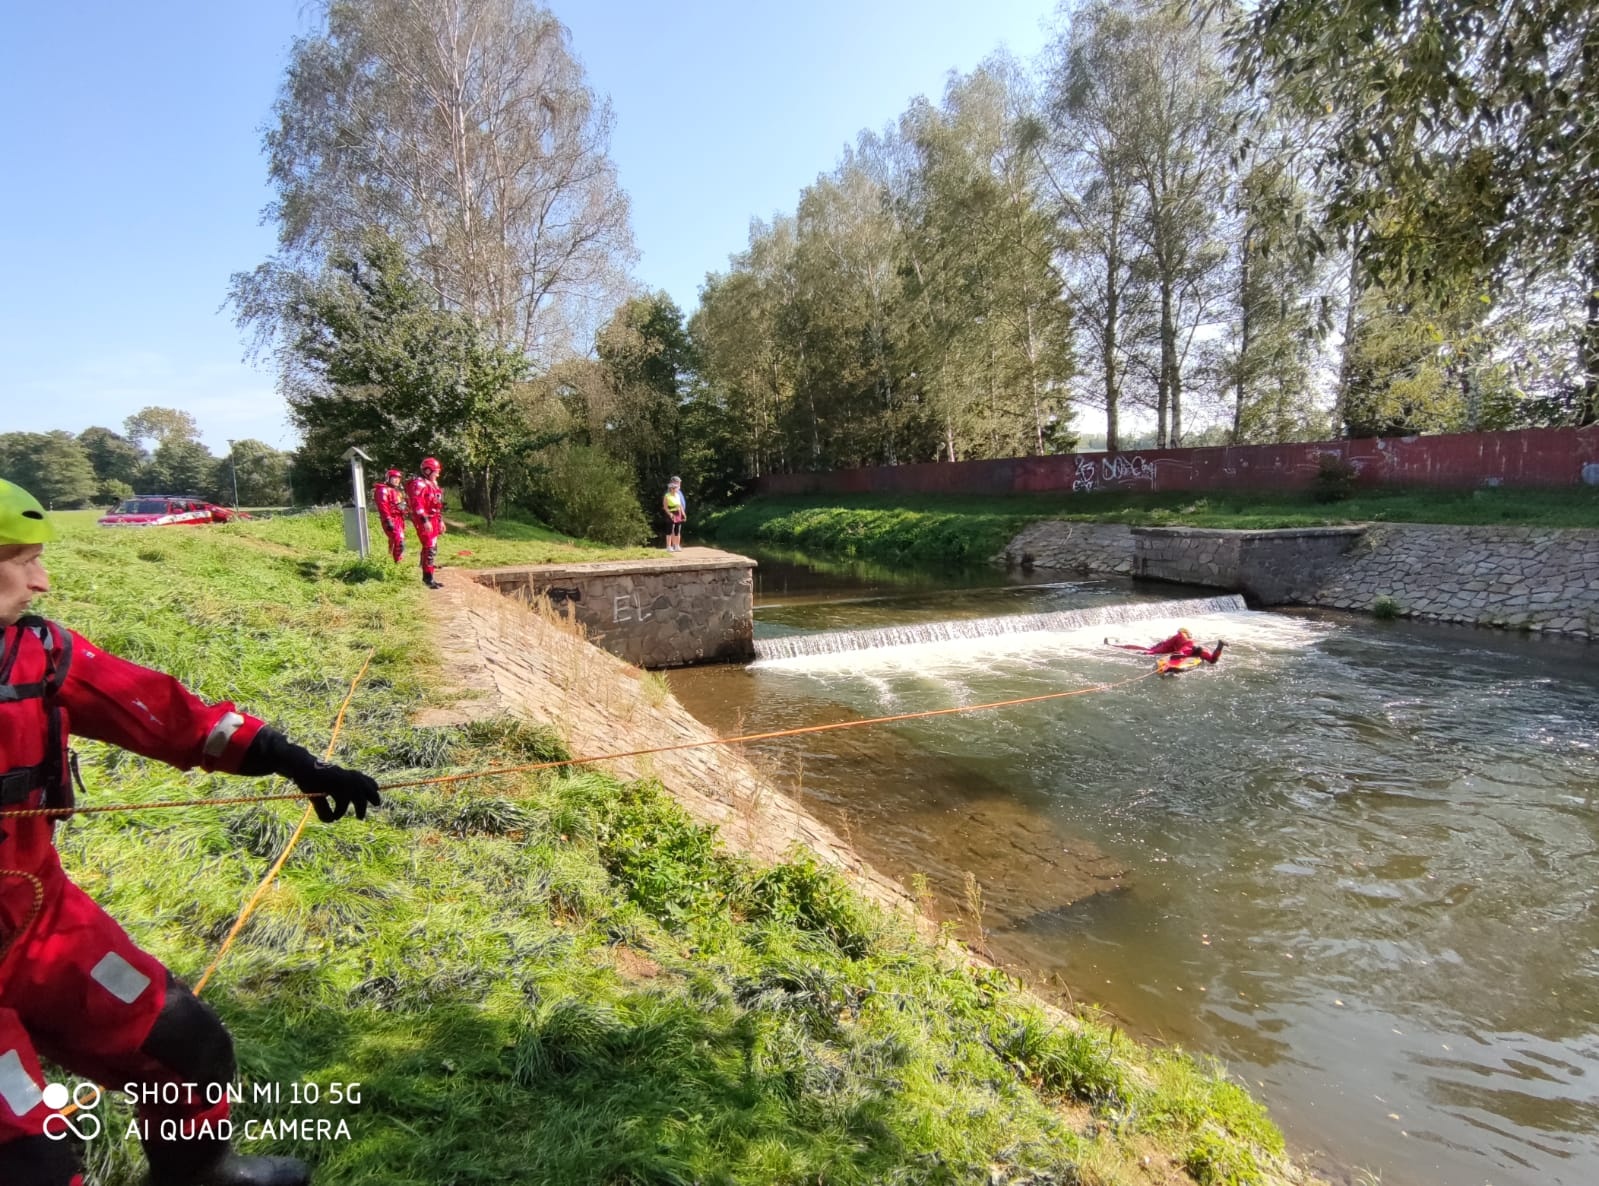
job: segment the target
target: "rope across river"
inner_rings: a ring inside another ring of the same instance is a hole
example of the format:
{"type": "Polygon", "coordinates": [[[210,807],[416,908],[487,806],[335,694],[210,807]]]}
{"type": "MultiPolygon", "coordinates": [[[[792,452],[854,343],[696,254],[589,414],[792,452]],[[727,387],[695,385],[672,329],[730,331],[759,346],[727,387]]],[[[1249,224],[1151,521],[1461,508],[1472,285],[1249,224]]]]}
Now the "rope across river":
{"type": "MultiPolygon", "coordinates": [[[[1124,680],[1089,687],[983,703],[795,727],[787,729],[687,741],[636,749],[499,767],[379,784],[382,791],[446,784],[561,768],[691,749],[747,744],[790,737],[949,715],[983,711],[1070,698],[1120,689],[1159,673],[1151,669],[1124,680]]],[[[159,801],[145,803],[10,810],[0,811],[0,816],[67,816],[195,807],[210,807],[312,799],[302,791],[273,794],[159,801]]],[[[327,752],[330,757],[338,729],[337,723],[327,752]]],[[[342,723],[348,696],[337,720],[342,723]]],[[[355,682],[366,672],[365,664],[355,682]]]]}

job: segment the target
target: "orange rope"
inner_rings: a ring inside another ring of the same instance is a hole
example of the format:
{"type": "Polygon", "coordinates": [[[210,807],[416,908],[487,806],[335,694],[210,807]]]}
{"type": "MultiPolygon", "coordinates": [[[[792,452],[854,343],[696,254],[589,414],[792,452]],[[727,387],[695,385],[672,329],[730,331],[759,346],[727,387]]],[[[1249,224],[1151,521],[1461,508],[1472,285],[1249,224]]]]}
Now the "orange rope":
{"type": "Polygon", "coordinates": [[[1000,701],[814,725],[722,738],[684,742],[629,751],[550,761],[393,783],[383,786],[385,790],[431,785],[526,772],[716,745],[733,745],[836,730],[991,709],[1067,698],[1117,689],[1157,673],[1149,671],[1123,681],[1064,692],[1057,692],[1000,701]]]}
{"type": "MultiPolygon", "coordinates": [[[[313,812],[313,807],[308,803],[295,829],[280,855],[261,881],[243,908],[210,964],[197,982],[193,991],[198,998],[254,910],[298,843],[313,812]]],[[[345,714],[357,687],[370,665],[375,652],[369,652],[366,660],[353,680],[336,716],[324,759],[330,758],[335,747],[345,714]]]]}
{"type": "MultiPolygon", "coordinates": [[[[639,749],[481,770],[380,785],[382,791],[487,778],[716,745],[735,745],[808,734],[1049,701],[1118,689],[1159,673],[1157,668],[1121,681],[1079,689],[977,704],[813,725],[767,732],[698,740],[639,749]]],[[[146,803],[64,808],[42,808],[0,811],[0,816],[96,814],[184,807],[219,806],[305,799],[312,797],[300,791],[265,795],[162,801],[146,803]]]]}

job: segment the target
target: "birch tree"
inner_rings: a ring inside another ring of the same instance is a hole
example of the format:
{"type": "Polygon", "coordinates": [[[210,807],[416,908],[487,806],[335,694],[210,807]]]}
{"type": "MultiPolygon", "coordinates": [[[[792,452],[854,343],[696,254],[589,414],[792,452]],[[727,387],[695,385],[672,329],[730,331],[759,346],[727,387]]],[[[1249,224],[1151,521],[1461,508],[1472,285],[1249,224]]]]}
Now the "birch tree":
{"type": "Polygon", "coordinates": [[[235,277],[235,296],[244,305],[262,300],[251,288],[272,287],[272,271],[285,268],[313,277],[336,251],[350,250],[368,228],[379,228],[401,246],[440,307],[465,314],[502,345],[516,347],[535,361],[547,361],[592,340],[593,328],[617,304],[633,252],[626,202],[607,152],[612,112],[589,88],[564,26],[534,0],[323,0],[323,29],[295,42],[266,142],[276,199],[267,213],[278,223],[280,254],[253,275],[235,277]]]}

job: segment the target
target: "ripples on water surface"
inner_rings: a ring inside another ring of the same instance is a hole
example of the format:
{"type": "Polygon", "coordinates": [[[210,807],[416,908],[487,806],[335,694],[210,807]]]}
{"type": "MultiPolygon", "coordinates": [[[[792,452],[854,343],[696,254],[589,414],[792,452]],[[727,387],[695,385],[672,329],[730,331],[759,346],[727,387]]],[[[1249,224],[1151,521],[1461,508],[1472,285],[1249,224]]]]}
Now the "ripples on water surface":
{"type": "MultiPolygon", "coordinates": [[[[781,781],[801,781],[808,800],[901,878],[921,870],[950,890],[968,869],[983,883],[995,955],[1062,978],[1079,1000],[1099,1001],[1136,1031],[1219,1056],[1267,1102],[1297,1145],[1322,1151],[1322,1165],[1373,1169],[1387,1186],[1592,1186],[1599,1181],[1599,819],[1595,743],[1599,717],[1599,654],[1594,648],[1470,630],[1277,614],[1233,614],[825,655],[673,675],[674,690],[709,724],[756,730],[1031,695],[1121,680],[1149,661],[1104,648],[1105,633],[1154,638],[1180,625],[1230,644],[1220,666],[1075,699],[808,738],[757,755],[781,781]]],[[[835,580],[832,590],[768,593],[756,636],[1060,609],[1193,591],[1109,582],[881,595],[835,580]]]]}

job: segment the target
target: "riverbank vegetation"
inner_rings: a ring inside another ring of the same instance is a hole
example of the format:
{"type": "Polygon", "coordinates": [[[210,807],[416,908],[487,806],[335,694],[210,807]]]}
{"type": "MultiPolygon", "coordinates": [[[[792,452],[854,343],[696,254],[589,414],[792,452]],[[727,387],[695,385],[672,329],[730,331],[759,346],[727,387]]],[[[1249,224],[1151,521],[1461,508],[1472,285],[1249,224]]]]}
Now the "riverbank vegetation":
{"type": "MultiPolygon", "coordinates": [[[[238,1120],[342,1119],[349,1139],[253,1143],[313,1160],[321,1183],[553,1182],[598,1184],[888,1182],[1272,1183],[1283,1180],[1282,1139],[1241,1087],[1177,1051],[1140,1048],[1108,1023],[1053,1016],[999,972],[977,969],[917,938],[906,920],[883,916],[802,855],[774,868],[753,867],[688,818],[658,785],[576,770],[390,792],[366,823],[313,824],[206,992],[236,1034],[244,1083],[281,1085],[272,1104],[248,1090],[238,1120]],[[329,1084],[359,1083],[358,1101],[333,1102],[329,1084]],[[294,1085],[319,1084],[318,1103],[291,1103],[294,1085]]],[[[338,704],[371,651],[333,755],[389,781],[564,756],[550,728],[495,718],[452,729],[417,729],[409,717],[440,690],[421,592],[406,570],[341,553],[339,517],[325,514],[186,531],[108,532],[77,521],[47,553],[55,588],[38,606],[112,651],[172,672],[212,698],[231,697],[317,750],[326,745],[338,704]]],[[[77,817],[58,834],[68,870],[143,943],[191,981],[210,959],[250,890],[285,843],[302,807],[292,802],[77,817]]],[[[188,775],[95,743],[80,745],[92,805],[281,789],[220,776],[188,775]]],[[[142,1181],[123,1106],[111,1101],[106,1138],[88,1145],[93,1181],[112,1186],[142,1181]]]]}
{"type": "Polygon", "coordinates": [[[1254,530],[1370,522],[1407,522],[1467,525],[1517,525],[1557,528],[1599,528],[1599,489],[1583,488],[1542,490],[1482,489],[1472,491],[1382,490],[1358,493],[1332,504],[1314,496],[1257,492],[1124,494],[1102,493],[1006,496],[825,496],[761,497],[703,518],[697,529],[731,546],[747,541],[826,554],[874,559],[980,564],[991,561],[1027,524],[1045,519],[1138,526],[1182,526],[1254,530]]]}

